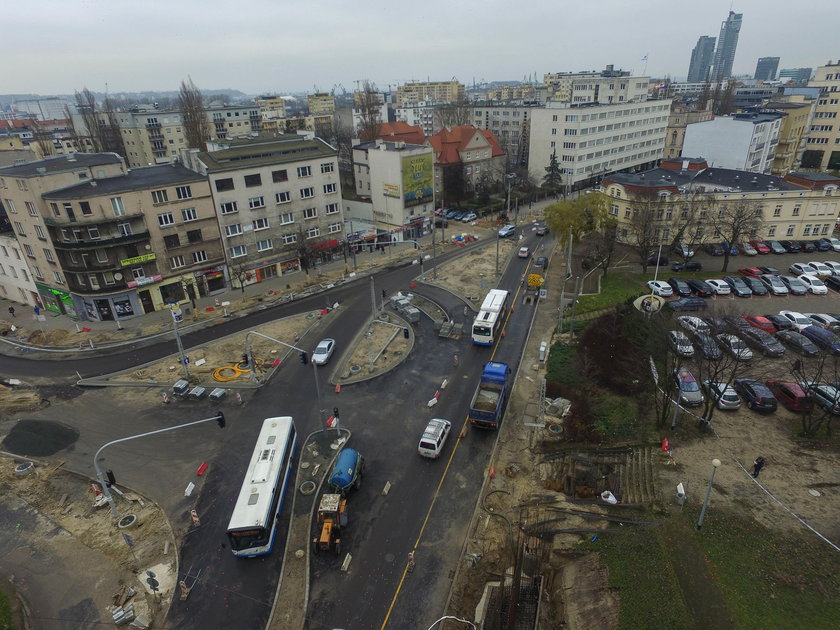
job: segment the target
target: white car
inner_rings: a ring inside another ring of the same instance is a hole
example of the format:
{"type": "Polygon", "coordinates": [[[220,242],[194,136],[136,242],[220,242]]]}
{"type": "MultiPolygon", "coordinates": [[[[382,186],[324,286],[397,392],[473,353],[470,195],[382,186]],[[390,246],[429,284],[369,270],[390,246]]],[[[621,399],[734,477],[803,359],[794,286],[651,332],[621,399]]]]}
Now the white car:
{"type": "Polygon", "coordinates": [[[789,266],[789,270],[792,275],[797,276],[805,274],[817,275],[817,271],[808,263],[795,263],[789,266]]]}
{"type": "Polygon", "coordinates": [[[692,316],[678,316],[676,319],[679,325],[684,329],[691,333],[696,334],[700,333],[707,334],[711,334],[711,328],[708,324],[698,317],[692,316]]]}
{"type": "Polygon", "coordinates": [[[737,361],[751,361],[754,355],[744,341],[735,335],[723,333],[716,336],[717,340],[723,349],[734,357],[737,361]]]}
{"type": "Polygon", "coordinates": [[[523,258],[528,258],[530,254],[530,251],[528,247],[527,247],[522,246],[518,251],[518,257],[523,258]]]}
{"type": "Polygon", "coordinates": [[[653,295],[664,297],[671,297],[673,294],[673,289],[667,282],[656,280],[647,281],[647,285],[653,295]]]}
{"type": "Polygon", "coordinates": [[[757,250],[753,246],[747,242],[740,243],[741,250],[745,256],[757,256],[758,254],[757,250]]]}
{"type": "Polygon", "coordinates": [[[840,251],[840,239],[831,237],[826,237],[826,241],[827,239],[831,244],[833,250],[836,251],[840,251]]]}
{"type": "Polygon", "coordinates": [[[815,271],[817,276],[826,276],[833,275],[830,267],[821,262],[815,261],[809,261],[808,263],[815,271]]]}
{"type": "Polygon", "coordinates": [[[815,325],[817,325],[829,329],[835,329],[840,327],[840,321],[833,317],[827,314],[817,313],[805,313],[804,315],[813,321],[815,325]]]}
{"type": "Polygon", "coordinates": [[[832,275],[840,275],[840,263],[832,261],[824,261],[824,265],[831,270],[832,275]]]}
{"type": "Polygon", "coordinates": [[[668,332],[668,342],[676,354],[682,357],[690,358],[694,356],[695,352],[694,348],[686,334],[681,331],[674,330],[668,332]]]}
{"type": "Polygon", "coordinates": [[[718,295],[729,295],[731,291],[730,285],[724,281],[720,279],[710,279],[704,281],[711,286],[714,293],[718,295]]]}
{"type": "Polygon", "coordinates": [[[827,294],[828,290],[825,284],[817,276],[809,274],[804,274],[797,277],[806,287],[810,293],[817,295],[823,295],[827,294]]]}
{"type": "Polygon", "coordinates": [[[805,328],[813,324],[812,320],[799,312],[784,310],[779,312],[779,315],[789,320],[794,326],[799,333],[805,328]]]}
{"type": "Polygon", "coordinates": [[[437,418],[431,419],[426,427],[418,445],[418,452],[421,456],[434,459],[439,458],[451,429],[451,424],[448,420],[437,418]]]}
{"type": "Polygon", "coordinates": [[[718,408],[728,410],[736,410],[740,408],[741,404],[740,398],[734,389],[725,383],[718,381],[704,380],[703,385],[710,397],[715,400],[718,408]]]}
{"type": "Polygon", "coordinates": [[[311,361],[317,365],[323,365],[327,363],[334,352],[335,344],[335,339],[328,338],[320,341],[313,352],[311,361]]]}

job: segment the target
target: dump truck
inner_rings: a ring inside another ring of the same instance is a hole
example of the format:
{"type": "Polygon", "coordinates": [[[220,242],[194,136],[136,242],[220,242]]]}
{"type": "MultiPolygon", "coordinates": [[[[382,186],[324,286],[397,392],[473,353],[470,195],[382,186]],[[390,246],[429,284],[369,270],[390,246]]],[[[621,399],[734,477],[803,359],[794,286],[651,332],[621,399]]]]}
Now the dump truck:
{"type": "Polygon", "coordinates": [[[497,429],[502,419],[506,398],[509,390],[510,368],[507,364],[496,362],[489,362],[484,365],[481,377],[470,405],[468,416],[471,424],[479,428],[497,429]]]}
{"type": "Polygon", "coordinates": [[[339,453],[329,479],[329,484],[334,492],[344,496],[354,488],[358,488],[361,484],[361,480],[364,470],[364,459],[360,453],[354,449],[350,448],[344,448],[339,453]]]}
{"type": "Polygon", "coordinates": [[[346,499],[339,494],[326,494],[321,497],[317,515],[318,536],[313,538],[313,552],[317,552],[333,550],[337,556],[341,554],[341,530],[348,525],[348,517],[346,507],[346,499]]]}

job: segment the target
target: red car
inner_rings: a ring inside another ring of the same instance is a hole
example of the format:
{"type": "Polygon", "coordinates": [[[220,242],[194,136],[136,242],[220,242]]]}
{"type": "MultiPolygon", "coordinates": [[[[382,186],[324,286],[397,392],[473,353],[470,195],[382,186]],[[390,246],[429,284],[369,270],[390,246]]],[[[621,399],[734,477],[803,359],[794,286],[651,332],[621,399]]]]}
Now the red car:
{"type": "Polygon", "coordinates": [[[749,242],[759,254],[768,254],[771,252],[771,248],[762,241],[754,240],[749,242]]]}
{"type": "Polygon", "coordinates": [[[766,383],[767,387],[771,390],[779,402],[789,410],[793,412],[801,413],[807,410],[811,407],[813,400],[810,394],[806,393],[800,385],[794,382],[778,380],[768,380],[766,383]]]}
{"type": "Polygon", "coordinates": [[[741,317],[752,326],[772,334],[776,332],[776,329],[773,323],[768,318],[757,315],[749,315],[741,317]]]}
{"type": "Polygon", "coordinates": [[[745,276],[753,277],[757,278],[761,276],[765,272],[756,267],[748,267],[746,268],[737,269],[739,273],[745,276]]]}

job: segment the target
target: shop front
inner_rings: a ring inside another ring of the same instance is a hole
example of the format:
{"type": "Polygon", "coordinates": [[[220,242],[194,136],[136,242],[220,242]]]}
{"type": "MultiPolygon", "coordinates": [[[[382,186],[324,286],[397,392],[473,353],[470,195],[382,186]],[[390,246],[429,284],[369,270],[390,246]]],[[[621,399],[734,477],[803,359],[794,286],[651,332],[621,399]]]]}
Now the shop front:
{"type": "Polygon", "coordinates": [[[129,319],[144,313],[137,293],[132,290],[111,295],[91,296],[73,295],[74,302],[87,320],[100,321],[113,321],[123,319],[129,319]]]}
{"type": "Polygon", "coordinates": [[[47,310],[57,314],[65,314],[71,317],[78,317],[78,311],[70,293],[35,282],[38,292],[38,296],[43,307],[47,310]]]}
{"type": "Polygon", "coordinates": [[[200,297],[204,297],[218,292],[223,291],[227,288],[227,281],[225,275],[223,265],[194,273],[194,281],[200,297]]]}

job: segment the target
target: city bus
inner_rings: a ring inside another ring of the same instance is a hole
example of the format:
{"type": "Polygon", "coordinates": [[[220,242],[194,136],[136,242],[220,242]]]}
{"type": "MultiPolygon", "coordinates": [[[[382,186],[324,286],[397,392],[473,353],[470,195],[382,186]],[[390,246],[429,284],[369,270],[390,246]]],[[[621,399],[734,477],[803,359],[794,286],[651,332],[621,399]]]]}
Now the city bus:
{"type": "Polygon", "coordinates": [[[264,421],[227,529],[227,534],[233,554],[240,557],[254,557],[270,553],[274,547],[277,521],[283,505],[284,496],[292,475],[291,464],[297,444],[297,438],[293,417],[271,417],[264,421]]]}
{"type": "Polygon", "coordinates": [[[483,302],[478,314],[474,320],[472,327],[472,342],[477,345],[492,346],[498,337],[504,320],[509,292],[504,290],[494,289],[489,291],[483,302]]]}

